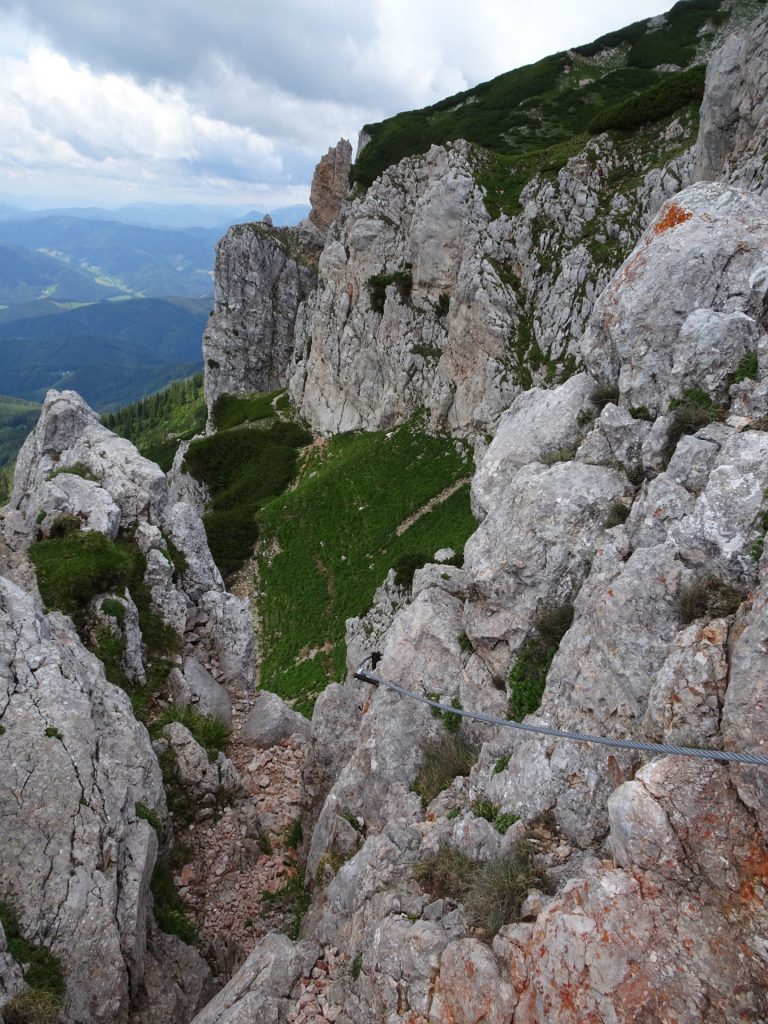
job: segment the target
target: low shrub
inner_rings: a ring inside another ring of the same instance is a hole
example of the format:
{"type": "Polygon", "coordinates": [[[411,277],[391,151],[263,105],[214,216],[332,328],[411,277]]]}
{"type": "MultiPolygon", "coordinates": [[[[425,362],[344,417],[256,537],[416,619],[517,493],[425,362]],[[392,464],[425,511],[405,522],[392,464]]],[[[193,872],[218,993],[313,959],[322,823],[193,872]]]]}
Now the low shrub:
{"type": "Polygon", "coordinates": [[[608,509],[604,526],[607,529],[623,524],[627,519],[631,510],[623,501],[617,500],[612,502],[608,509]]]}
{"type": "Polygon", "coordinates": [[[14,1000],[3,1007],[2,1012],[6,1024],[14,1021],[18,1024],[45,1024],[56,1019],[66,991],[66,984],[59,960],[50,950],[22,938],[16,913],[8,903],[0,903],[0,921],[6,936],[8,952],[24,968],[24,980],[30,991],[19,994],[14,1000]]]}
{"type": "Polygon", "coordinates": [[[274,418],[276,414],[273,402],[281,393],[280,391],[248,395],[244,394],[230,394],[222,395],[215,401],[212,411],[212,418],[217,431],[224,431],[248,422],[256,422],[274,418]]]}
{"type": "Polygon", "coordinates": [[[669,431],[667,443],[667,452],[670,458],[675,447],[682,436],[686,434],[692,434],[707,425],[723,418],[724,411],[720,407],[716,406],[712,398],[700,388],[692,388],[684,390],[681,398],[670,400],[669,410],[672,414],[673,421],[669,431]]]}
{"type": "Polygon", "coordinates": [[[283,834],[283,840],[286,847],[290,849],[298,849],[303,840],[303,826],[301,818],[297,818],[288,825],[283,834]]]}
{"type": "Polygon", "coordinates": [[[462,902],[473,926],[481,931],[484,937],[490,941],[503,925],[518,920],[522,904],[531,889],[547,890],[549,886],[546,876],[536,863],[532,845],[521,839],[506,856],[495,861],[478,861],[452,845],[446,845],[421,860],[415,867],[414,874],[435,898],[452,898],[462,902]]]}
{"type": "Polygon", "coordinates": [[[734,614],[744,599],[744,593],[714,576],[710,575],[681,588],[678,600],[679,617],[682,623],[687,624],[704,617],[714,618],[725,617],[734,614]]]}
{"type": "Polygon", "coordinates": [[[34,989],[30,989],[19,993],[3,1006],[2,1011],[5,1024],[54,1024],[58,1021],[62,1002],[49,992],[34,989]]]}
{"type": "Polygon", "coordinates": [[[439,742],[427,745],[424,749],[422,765],[419,773],[412,785],[412,790],[420,796],[424,808],[458,776],[467,776],[477,758],[477,750],[453,734],[449,734],[439,742]]]}
{"type": "Polygon", "coordinates": [[[38,584],[45,606],[63,611],[80,620],[89,601],[97,594],[112,590],[122,590],[128,583],[134,570],[134,562],[130,552],[125,546],[109,540],[103,534],[96,532],[78,533],[36,542],[30,546],[29,555],[36,569],[38,584]]]}
{"type": "Polygon", "coordinates": [[[568,603],[543,609],[536,621],[533,634],[523,646],[509,676],[510,696],[508,713],[511,720],[520,721],[539,707],[546,683],[547,675],[562,638],[570,627],[573,619],[573,604],[568,603]]]}
{"type": "Polygon", "coordinates": [[[386,290],[389,285],[395,284],[402,299],[407,300],[410,296],[412,289],[412,267],[406,263],[402,269],[389,273],[373,275],[367,281],[369,291],[371,306],[376,313],[383,313],[386,297],[386,290]]]}
{"type": "Polygon", "coordinates": [[[612,384],[598,383],[593,390],[591,396],[591,402],[600,412],[608,403],[616,403],[620,396],[618,385],[612,384]]]}
{"type": "Polygon", "coordinates": [[[196,926],[187,913],[187,909],[174,885],[170,864],[161,856],[157,861],[152,875],[151,888],[154,899],[154,914],[159,928],[165,933],[175,935],[189,945],[195,945],[199,938],[196,926]]]}
{"type": "Polygon", "coordinates": [[[749,379],[757,380],[759,369],[757,352],[753,350],[745,354],[740,361],[735,371],[730,378],[729,383],[731,385],[742,382],[749,379]]]}
{"type": "Polygon", "coordinates": [[[302,921],[309,907],[311,900],[311,892],[306,886],[304,876],[297,872],[283,887],[275,892],[261,891],[263,902],[275,905],[289,916],[287,931],[288,937],[294,940],[298,939],[302,921]]]}
{"type": "Polygon", "coordinates": [[[589,126],[590,133],[595,135],[608,130],[631,131],[670,115],[691,104],[699,105],[704,94],[705,66],[701,65],[679,72],[668,74],[657,84],[636,95],[630,97],[618,104],[600,111],[592,120],[589,126]]]}
{"type": "Polygon", "coordinates": [[[430,556],[420,552],[406,553],[394,560],[393,568],[397,585],[410,592],[412,585],[414,576],[416,571],[421,568],[430,561],[430,556]]]}

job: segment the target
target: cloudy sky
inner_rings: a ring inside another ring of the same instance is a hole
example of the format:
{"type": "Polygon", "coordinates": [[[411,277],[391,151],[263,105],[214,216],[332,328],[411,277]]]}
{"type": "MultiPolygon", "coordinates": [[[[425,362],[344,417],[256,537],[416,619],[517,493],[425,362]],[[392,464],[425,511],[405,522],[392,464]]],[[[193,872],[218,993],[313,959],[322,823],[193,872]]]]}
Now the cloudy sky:
{"type": "Polygon", "coordinates": [[[343,135],[355,142],[360,126],[398,112],[428,104],[500,73],[669,8],[672,0],[537,0],[336,0],[324,4],[309,0],[129,0],[0,0],[0,202],[26,197],[42,205],[117,205],[135,201],[224,203],[266,209],[307,200],[312,168],[322,154],[343,135]]]}

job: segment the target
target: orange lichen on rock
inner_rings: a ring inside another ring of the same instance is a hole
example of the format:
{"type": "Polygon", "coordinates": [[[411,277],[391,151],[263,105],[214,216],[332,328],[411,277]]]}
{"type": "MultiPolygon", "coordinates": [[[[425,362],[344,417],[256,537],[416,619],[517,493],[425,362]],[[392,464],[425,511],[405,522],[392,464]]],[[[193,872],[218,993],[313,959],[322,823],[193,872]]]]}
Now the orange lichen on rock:
{"type": "Polygon", "coordinates": [[[653,230],[656,235],[660,235],[666,231],[679,225],[692,218],[693,214],[689,211],[674,203],[670,203],[669,207],[663,217],[654,225],[653,230]]]}

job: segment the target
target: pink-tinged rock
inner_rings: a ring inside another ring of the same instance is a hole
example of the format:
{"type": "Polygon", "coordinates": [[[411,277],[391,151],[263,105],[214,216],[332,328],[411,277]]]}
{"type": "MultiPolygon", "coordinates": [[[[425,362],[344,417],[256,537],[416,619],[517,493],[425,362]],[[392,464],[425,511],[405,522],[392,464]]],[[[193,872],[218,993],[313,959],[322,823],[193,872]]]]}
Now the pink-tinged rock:
{"type": "Polygon", "coordinates": [[[488,946],[475,939],[462,939],[447,946],[441,957],[439,975],[435,984],[435,994],[430,1013],[430,1024],[442,1024],[449,1021],[453,1024],[506,1024],[511,1021],[518,995],[512,986],[502,979],[498,965],[488,946]]]}

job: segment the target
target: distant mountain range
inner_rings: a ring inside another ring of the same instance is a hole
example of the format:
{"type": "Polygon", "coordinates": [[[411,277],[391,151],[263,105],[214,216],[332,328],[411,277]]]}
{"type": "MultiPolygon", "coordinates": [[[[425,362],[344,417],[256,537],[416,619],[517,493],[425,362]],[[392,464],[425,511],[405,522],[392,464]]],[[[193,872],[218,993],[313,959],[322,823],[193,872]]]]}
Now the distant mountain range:
{"type": "Polygon", "coordinates": [[[39,402],[48,388],[73,388],[98,410],[112,409],[158,390],[172,380],[190,375],[201,368],[201,338],[209,310],[209,299],[151,298],[97,303],[55,313],[48,301],[38,313],[34,304],[21,307],[27,315],[0,323],[0,378],[4,394],[39,402]]]}
{"type": "MultiPolygon", "coordinates": [[[[199,227],[216,229],[221,233],[232,224],[262,220],[266,212],[245,207],[225,206],[210,204],[190,204],[172,205],[152,203],[135,203],[112,209],[93,207],[79,207],[34,209],[5,200],[0,196],[0,220],[27,220],[55,216],[75,217],[90,220],[106,220],[147,227],[164,228],[179,230],[199,227]]],[[[310,208],[308,204],[296,204],[267,211],[276,226],[292,226],[308,215],[310,208]]]]}

